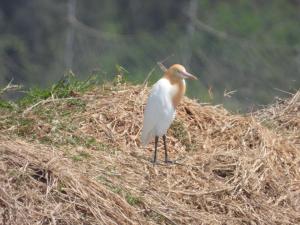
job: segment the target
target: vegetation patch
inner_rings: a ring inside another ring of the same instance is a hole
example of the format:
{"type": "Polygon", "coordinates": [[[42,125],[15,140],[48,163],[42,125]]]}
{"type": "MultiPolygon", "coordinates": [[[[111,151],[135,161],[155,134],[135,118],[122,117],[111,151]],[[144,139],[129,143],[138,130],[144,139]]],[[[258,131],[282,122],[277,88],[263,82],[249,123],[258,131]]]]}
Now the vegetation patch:
{"type": "Polygon", "coordinates": [[[81,161],[89,159],[91,156],[88,152],[80,151],[78,154],[74,155],[71,157],[73,161],[81,161]]]}
{"type": "MultiPolygon", "coordinates": [[[[0,203],[6,210],[0,212],[0,217],[9,218],[9,222],[19,224],[27,219],[30,224],[47,219],[56,223],[89,224],[229,224],[237,225],[242,224],[298,224],[300,216],[299,199],[297,184],[300,178],[299,167],[300,158],[299,145],[299,92],[285,100],[248,115],[235,115],[230,113],[221,106],[201,105],[195,101],[187,98],[178,106],[176,119],[167,135],[167,142],[170,160],[176,160],[175,164],[163,164],[154,165],[148,161],[153,155],[153,142],[144,148],[140,146],[140,135],[145,104],[149,89],[145,86],[135,86],[122,83],[115,85],[106,84],[69,97],[40,100],[25,107],[3,113],[0,122],[0,186],[4,187],[5,195],[0,194],[0,203]],[[265,118],[270,125],[265,127],[265,118]]],[[[159,142],[158,159],[164,158],[163,144],[159,142]]]]}
{"type": "Polygon", "coordinates": [[[36,88],[38,87],[32,88],[28,91],[27,90],[26,96],[19,101],[19,106],[24,107],[35,104],[39,101],[48,99],[49,98],[55,99],[60,98],[74,97],[78,95],[78,94],[88,90],[93,86],[94,86],[97,80],[97,76],[90,76],[87,80],[83,81],[78,80],[72,72],[70,72],[67,74],[55,84],[51,87],[46,89],[36,88]]]}
{"type": "Polygon", "coordinates": [[[184,125],[182,121],[178,120],[174,120],[170,128],[171,131],[173,136],[183,145],[185,146],[187,151],[191,151],[195,150],[196,145],[195,147],[193,144],[191,139],[190,141],[189,133],[188,135],[187,129],[184,125]]]}

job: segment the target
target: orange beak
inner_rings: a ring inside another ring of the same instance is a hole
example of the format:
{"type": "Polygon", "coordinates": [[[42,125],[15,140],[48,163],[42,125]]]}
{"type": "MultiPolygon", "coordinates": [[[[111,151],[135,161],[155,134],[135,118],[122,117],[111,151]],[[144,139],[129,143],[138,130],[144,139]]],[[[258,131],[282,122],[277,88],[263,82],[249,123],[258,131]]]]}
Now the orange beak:
{"type": "Polygon", "coordinates": [[[199,79],[195,76],[187,72],[185,72],[181,71],[181,74],[183,78],[188,79],[198,80],[199,79]]]}

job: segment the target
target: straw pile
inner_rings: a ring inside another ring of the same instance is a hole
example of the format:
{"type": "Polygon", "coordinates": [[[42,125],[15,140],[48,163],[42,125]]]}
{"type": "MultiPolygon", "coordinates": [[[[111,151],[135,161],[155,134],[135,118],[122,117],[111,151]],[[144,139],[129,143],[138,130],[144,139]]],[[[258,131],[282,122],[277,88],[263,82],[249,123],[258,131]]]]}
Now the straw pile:
{"type": "MultiPolygon", "coordinates": [[[[31,126],[30,132],[36,133],[33,144],[8,140],[2,141],[1,151],[0,200],[0,214],[7,223],[17,224],[27,216],[28,224],[32,223],[65,224],[221,224],[300,224],[300,201],[299,96],[285,101],[282,106],[274,106],[247,116],[233,115],[220,106],[202,105],[186,97],[177,110],[177,115],[167,137],[171,159],[176,159],[177,163],[172,165],[159,164],[154,167],[149,161],[153,153],[152,143],[144,149],[140,147],[140,134],[144,106],[149,90],[142,86],[120,85],[116,87],[106,86],[97,88],[78,97],[85,105],[83,110],[70,114],[66,117],[60,117],[58,111],[52,123],[46,120],[39,114],[39,110],[67,110],[70,106],[64,101],[49,101],[29,110],[23,117],[33,119],[37,123],[31,126]],[[61,140],[76,136],[88,139],[92,143],[75,145],[61,140]],[[60,130],[58,124],[67,126],[74,125],[76,129],[60,130]],[[268,115],[276,109],[279,116],[273,117],[268,115]],[[264,122],[267,117],[274,126],[264,122]],[[48,144],[39,144],[46,139],[48,144]]],[[[11,136],[17,134],[21,127],[3,125],[2,133],[11,136]]],[[[163,159],[163,146],[160,142],[158,159],[163,159]]],[[[25,140],[32,140],[32,135],[23,134],[25,140]]]]}
{"type": "Polygon", "coordinates": [[[4,225],[7,224],[111,224],[141,224],[141,221],[133,208],[117,195],[102,185],[89,179],[76,168],[69,163],[61,154],[53,149],[27,143],[23,141],[14,141],[1,138],[0,151],[0,217],[0,223],[4,225]]]}
{"type": "Polygon", "coordinates": [[[300,90],[288,99],[282,99],[278,98],[274,104],[267,107],[254,113],[255,117],[262,123],[266,126],[271,128],[274,131],[280,134],[285,136],[296,145],[300,146],[300,131],[299,133],[300,125],[300,90]]]}

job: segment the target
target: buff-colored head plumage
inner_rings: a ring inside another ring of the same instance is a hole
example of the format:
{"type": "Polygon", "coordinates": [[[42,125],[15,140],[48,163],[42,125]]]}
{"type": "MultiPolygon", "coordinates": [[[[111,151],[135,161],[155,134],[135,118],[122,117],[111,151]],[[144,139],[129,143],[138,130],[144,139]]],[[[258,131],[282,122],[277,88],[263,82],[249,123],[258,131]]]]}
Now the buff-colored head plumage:
{"type": "Polygon", "coordinates": [[[175,64],[168,68],[168,69],[165,73],[164,78],[169,80],[172,85],[176,86],[176,91],[172,99],[173,106],[175,107],[178,105],[182,98],[185,93],[186,88],[185,84],[184,79],[192,79],[197,80],[197,77],[187,72],[183,65],[177,64],[175,64]]]}
{"type": "Polygon", "coordinates": [[[185,67],[179,64],[175,64],[170,67],[169,68],[166,72],[167,76],[174,79],[178,78],[181,79],[192,79],[197,80],[197,77],[191,74],[186,71],[185,67]]]}

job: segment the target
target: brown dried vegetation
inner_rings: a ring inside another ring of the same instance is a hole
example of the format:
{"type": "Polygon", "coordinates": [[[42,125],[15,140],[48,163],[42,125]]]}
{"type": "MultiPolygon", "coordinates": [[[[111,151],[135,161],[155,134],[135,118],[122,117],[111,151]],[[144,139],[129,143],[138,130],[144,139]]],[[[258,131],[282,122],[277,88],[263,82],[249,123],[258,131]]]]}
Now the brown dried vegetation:
{"type": "MultiPolygon", "coordinates": [[[[178,107],[176,120],[169,131],[168,142],[170,157],[177,160],[176,164],[170,165],[160,164],[153,166],[149,161],[152,156],[152,144],[144,149],[140,147],[140,135],[144,105],[149,89],[143,86],[130,86],[125,84],[117,86],[101,86],[72,99],[48,100],[28,109],[23,113],[1,115],[0,164],[0,223],[5,224],[190,224],[300,224],[300,147],[299,143],[300,123],[300,92],[296,93],[293,97],[246,116],[231,114],[221,106],[202,105],[186,97],[178,107]]],[[[163,158],[162,143],[159,147],[159,159],[163,158]]]]}

